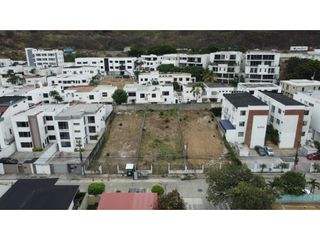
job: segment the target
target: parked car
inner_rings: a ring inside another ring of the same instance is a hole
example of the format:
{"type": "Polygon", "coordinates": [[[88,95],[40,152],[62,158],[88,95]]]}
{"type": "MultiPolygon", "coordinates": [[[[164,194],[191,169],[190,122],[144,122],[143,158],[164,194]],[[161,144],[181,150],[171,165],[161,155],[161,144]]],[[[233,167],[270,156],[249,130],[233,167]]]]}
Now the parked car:
{"type": "Polygon", "coordinates": [[[0,163],[7,164],[17,164],[18,162],[18,160],[9,158],[1,158],[0,161],[0,163]]]}
{"type": "Polygon", "coordinates": [[[265,146],[264,149],[268,156],[274,156],[274,153],[272,148],[265,146]]]}
{"type": "Polygon", "coordinates": [[[312,153],[307,155],[307,157],[306,155],[307,159],[312,160],[320,160],[320,152],[315,152],[317,153],[312,153]]]}
{"type": "Polygon", "coordinates": [[[255,145],[255,149],[257,153],[261,156],[266,156],[267,154],[265,148],[261,146],[257,145],[256,147],[255,145]]]}

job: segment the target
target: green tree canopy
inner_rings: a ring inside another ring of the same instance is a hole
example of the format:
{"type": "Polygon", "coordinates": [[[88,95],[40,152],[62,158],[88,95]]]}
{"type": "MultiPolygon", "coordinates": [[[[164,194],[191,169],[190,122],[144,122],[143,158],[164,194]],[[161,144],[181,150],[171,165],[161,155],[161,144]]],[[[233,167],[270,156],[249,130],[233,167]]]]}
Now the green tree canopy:
{"type": "Polygon", "coordinates": [[[153,185],[151,189],[152,194],[153,193],[156,193],[160,196],[164,194],[164,189],[161,185],[157,184],[155,185],[153,185]]]}
{"type": "Polygon", "coordinates": [[[113,100],[117,103],[115,104],[119,104],[126,103],[127,101],[128,96],[126,92],[122,89],[119,89],[115,90],[115,91],[112,96],[113,100]]]}
{"type": "Polygon", "coordinates": [[[162,73],[170,73],[179,72],[182,70],[178,67],[174,66],[174,64],[161,64],[163,65],[159,65],[157,68],[158,71],[162,73]]]}
{"type": "Polygon", "coordinates": [[[149,47],[148,54],[162,55],[165,54],[176,53],[177,51],[175,47],[174,46],[166,45],[156,45],[158,46],[154,46],[150,48],[149,47]]]}
{"type": "Polygon", "coordinates": [[[173,191],[163,195],[159,198],[158,204],[158,208],[162,210],[184,210],[185,208],[185,204],[182,198],[177,190],[173,190],[173,191]]]}
{"type": "Polygon", "coordinates": [[[132,47],[128,53],[128,56],[133,57],[139,57],[145,53],[143,49],[136,47],[132,47]]]}
{"type": "Polygon", "coordinates": [[[191,73],[192,76],[196,78],[196,81],[202,81],[203,76],[204,72],[204,69],[200,66],[189,66],[184,68],[180,71],[183,72],[191,73]]]}
{"type": "Polygon", "coordinates": [[[302,173],[290,171],[285,173],[279,177],[274,178],[273,182],[273,186],[282,194],[302,195],[306,185],[306,181],[305,177],[302,173]]]}
{"type": "Polygon", "coordinates": [[[307,59],[295,58],[290,58],[287,62],[287,64],[285,70],[285,79],[309,79],[320,80],[320,61],[316,60],[307,59]]]}

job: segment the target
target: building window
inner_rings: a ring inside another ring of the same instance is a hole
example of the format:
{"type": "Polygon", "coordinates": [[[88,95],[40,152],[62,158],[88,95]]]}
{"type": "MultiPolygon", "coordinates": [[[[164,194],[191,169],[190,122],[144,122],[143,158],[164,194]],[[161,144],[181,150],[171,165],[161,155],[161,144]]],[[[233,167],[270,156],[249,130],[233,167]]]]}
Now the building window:
{"type": "Polygon", "coordinates": [[[239,125],[240,127],[244,127],[245,126],[245,122],[243,121],[238,123],[240,124],[239,125]]]}
{"type": "Polygon", "coordinates": [[[61,142],[61,147],[71,147],[71,143],[69,142],[61,142]]]}
{"type": "Polygon", "coordinates": [[[302,132],[301,136],[305,136],[305,132],[302,132]]]}
{"type": "Polygon", "coordinates": [[[89,126],[89,133],[96,133],[96,127],[94,126],[89,126]]]}
{"type": "Polygon", "coordinates": [[[49,135],[49,140],[56,140],[56,136],[54,135],[49,135]]]}
{"type": "Polygon", "coordinates": [[[52,121],[53,119],[53,117],[51,116],[46,116],[45,119],[47,121],[52,121]]]}
{"type": "Polygon", "coordinates": [[[141,95],[140,93],[140,98],[145,98],[145,94],[143,92],[141,95]]]}
{"type": "Polygon", "coordinates": [[[274,117],[272,116],[270,116],[270,122],[273,123],[274,121],[274,117]]]}
{"type": "Polygon", "coordinates": [[[48,98],[49,97],[48,93],[44,93],[43,96],[44,98],[48,98]]]}
{"type": "Polygon", "coordinates": [[[274,114],[275,110],[275,106],[273,104],[271,107],[271,110],[274,114]]]}
{"type": "Polygon", "coordinates": [[[102,92],[102,97],[108,97],[108,93],[106,92],[102,92]]]}
{"type": "Polygon", "coordinates": [[[169,96],[169,91],[164,91],[162,92],[163,96],[169,96]]]}
{"type": "Polygon", "coordinates": [[[88,123],[95,123],[95,117],[93,116],[88,116],[88,123]]]}
{"type": "Polygon", "coordinates": [[[279,115],[280,113],[281,115],[281,111],[282,112],[280,108],[278,110],[279,115]]]}
{"type": "Polygon", "coordinates": [[[68,126],[68,122],[58,122],[58,128],[61,129],[69,129],[68,126]]]}
{"type": "Polygon", "coordinates": [[[17,122],[17,127],[29,127],[28,122],[17,122]]]}
{"type": "Polygon", "coordinates": [[[280,120],[278,119],[276,119],[276,123],[279,125],[280,124],[280,120]]]}
{"type": "Polygon", "coordinates": [[[19,137],[30,137],[31,136],[30,132],[19,132],[19,137]]]}
{"type": "Polygon", "coordinates": [[[304,115],[309,115],[309,110],[305,110],[304,113],[304,115]]]}
{"type": "Polygon", "coordinates": [[[244,136],[244,132],[239,132],[238,135],[238,137],[243,137],[244,136]]]}
{"type": "Polygon", "coordinates": [[[69,132],[60,132],[60,139],[70,139],[70,135],[69,132]]]}
{"type": "Polygon", "coordinates": [[[73,125],[80,125],[80,123],[73,123],[73,125]]]}
{"type": "Polygon", "coordinates": [[[240,111],[240,116],[245,116],[246,115],[246,111],[245,110],[241,110],[243,111],[240,111]]]}
{"type": "Polygon", "coordinates": [[[94,100],[94,95],[89,95],[89,99],[92,100],[94,100]]]}
{"type": "Polygon", "coordinates": [[[98,138],[98,136],[89,136],[89,139],[92,140],[97,140],[98,138]]]}
{"type": "Polygon", "coordinates": [[[21,148],[31,148],[32,146],[32,142],[21,142],[21,148]]]}
{"type": "Polygon", "coordinates": [[[54,130],[54,126],[53,126],[49,125],[51,126],[47,126],[47,130],[54,130]]]}
{"type": "Polygon", "coordinates": [[[32,96],[27,96],[27,99],[30,101],[32,101],[32,96]]]}
{"type": "Polygon", "coordinates": [[[152,98],[156,98],[156,94],[152,94],[152,98]]]}

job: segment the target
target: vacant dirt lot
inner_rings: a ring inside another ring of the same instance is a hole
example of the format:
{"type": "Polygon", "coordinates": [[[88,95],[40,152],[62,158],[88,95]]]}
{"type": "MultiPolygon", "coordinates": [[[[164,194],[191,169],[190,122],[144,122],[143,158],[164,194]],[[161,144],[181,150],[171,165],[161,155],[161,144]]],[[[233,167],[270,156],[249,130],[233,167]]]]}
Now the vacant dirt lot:
{"type": "Polygon", "coordinates": [[[220,136],[216,127],[215,123],[212,119],[211,115],[206,111],[185,111],[180,113],[180,118],[182,119],[181,124],[182,133],[183,137],[183,144],[187,147],[188,164],[204,164],[213,159],[216,159],[222,155],[224,147],[222,138],[220,136]]]}
{"type": "Polygon", "coordinates": [[[121,89],[123,88],[125,84],[133,84],[134,82],[135,81],[131,79],[121,78],[104,78],[100,80],[99,85],[111,85],[116,86],[116,87],[121,89]]]}

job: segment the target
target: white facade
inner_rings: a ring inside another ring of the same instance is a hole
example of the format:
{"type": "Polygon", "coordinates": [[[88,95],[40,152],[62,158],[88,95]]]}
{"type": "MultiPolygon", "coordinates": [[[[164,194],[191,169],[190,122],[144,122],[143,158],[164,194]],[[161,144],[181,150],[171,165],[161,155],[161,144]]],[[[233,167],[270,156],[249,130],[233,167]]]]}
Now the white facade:
{"type": "Polygon", "coordinates": [[[279,66],[280,62],[280,54],[272,51],[250,51],[245,54],[245,76],[246,82],[271,82],[275,83],[278,81],[280,68],[279,66]]]}
{"type": "Polygon", "coordinates": [[[47,78],[48,86],[51,86],[58,85],[63,87],[63,89],[68,87],[81,86],[85,86],[89,85],[89,84],[92,79],[92,75],[59,75],[57,76],[52,76],[47,78]]]}
{"type": "Polygon", "coordinates": [[[312,136],[310,137],[315,141],[320,141],[320,91],[316,91],[312,93],[305,93],[299,92],[295,94],[294,93],[293,99],[294,99],[304,104],[310,108],[311,114],[311,118],[310,127],[312,136]]]}
{"type": "Polygon", "coordinates": [[[290,51],[296,52],[299,51],[308,51],[309,47],[307,46],[290,46],[290,51]]]}
{"type": "Polygon", "coordinates": [[[179,83],[179,85],[192,83],[195,82],[195,77],[192,77],[190,73],[160,73],[157,71],[151,71],[153,72],[144,73],[140,73],[138,79],[138,83],[144,85],[149,85],[153,83],[157,83],[160,85],[171,84],[175,82],[179,83]]]}
{"type": "Polygon", "coordinates": [[[160,59],[161,58],[156,55],[152,54],[148,55],[141,55],[139,59],[140,64],[141,62],[140,68],[146,71],[156,71],[158,66],[161,64],[160,59]]]}
{"type": "Polygon", "coordinates": [[[112,111],[112,105],[92,104],[77,104],[69,107],[61,112],[54,118],[55,126],[58,132],[57,135],[57,140],[60,152],[74,152],[77,147],[77,143],[81,143],[82,147],[84,147],[88,144],[93,144],[97,142],[103,133],[105,129],[105,121],[107,117],[112,111]]]}
{"type": "Polygon", "coordinates": [[[205,68],[207,68],[209,64],[209,54],[165,54],[161,56],[157,56],[159,57],[160,64],[172,64],[177,67],[182,67],[195,66],[199,66],[205,68]]]}
{"type": "Polygon", "coordinates": [[[55,104],[46,104],[44,105],[39,105],[22,112],[18,113],[12,117],[12,122],[16,145],[17,151],[22,152],[32,152],[33,148],[43,149],[47,147],[50,143],[55,143],[57,140],[57,130],[55,126],[54,120],[54,116],[55,116],[64,109],[68,108],[68,105],[64,104],[59,105],[55,104]]]}
{"type": "Polygon", "coordinates": [[[0,67],[7,67],[12,66],[13,62],[11,59],[0,59],[0,67]]]}
{"type": "Polygon", "coordinates": [[[290,80],[280,81],[280,84],[283,94],[290,97],[293,97],[293,95],[299,92],[302,92],[311,93],[314,91],[320,91],[320,81],[303,79],[292,79],[294,80],[290,80]]]}
{"type": "Polygon", "coordinates": [[[87,103],[112,103],[113,101],[112,95],[117,88],[117,87],[110,85],[98,85],[100,86],[75,87],[64,90],[64,99],[66,102],[70,102],[77,101],[87,103]]]}
{"type": "Polygon", "coordinates": [[[126,84],[123,89],[123,90],[127,92],[128,96],[128,98],[127,102],[130,103],[135,103],[139,104],[146,103],[154,103],[171,104],[176,103],[174,94],[173,85],[148,85],[130,84],[126,84]]]}
{"type": "Polygon", "coordinates": [[[110,57],[106,59],[107,63],[107,67],[106,72],[107,70],[108,75],[123,76],[133,77],[134,76],[135,62],[138,59],[135,57],[110,57]]]}
{"type": "Polygon", "coordinates": [[[48,86],[46,87],[36,88],[31,90],[24,94],[27,98],[29,106],[37,105],[38,104],[42,103],[47,104],[52,103],[56,103],[56,101],[50,94],[51,91],[57,91],[59,95],[63,98],[64,98],[64,92],[61,86],[48,86]]]}
{"type": "Polygon", "coordinates": [[[21,74],[24,73],[24,67],[20,65],[16,65],[18,66],[8,66],[0,67],[0,75],[7,75],[9,73],[17,74],[21,74]]]}
{"type": "Polygon", "coordinates": [[[240,77],[241,70],[241,66],[243,61],[243,55],[241,52],[237,51],[221,51],[223,52],[219,52],[211,53],[209,58],[210,62],[209,69],[213,71],[217,77],[219,81],[224,82],[228,82],[235,79],[240,77]]]}
{"type": "Polygon", "coordinates": [[[269,107],[258,99],[248,93],[237,93],[233,94],[226,94],[222,105],[222,111],[220,124],[224,132],[227,141],[233,144],[246,144],[248,147],[253,148],[257,145],[264,146],[265,142],[265,137],[268,118],[268,113],[269,107]]]}
{"type": "Polygon", "coordinates": [[[62,50],[52,49],[42,49],[26,48],[25,50],[27,62],[28,66],[42,67],[55,66],[60,66],[64,64],[64,57],[63,52],[62,50]]]}
{"type": "Polygon", "coordinates": [[[90,75],[95,76],[101,74],[102,74],[100,68],[97,66],[71,66],[69,67],[63,67],[62,70],[62,75],[82,75],[82,74],[86,75],[90,75]]]}
{"type": "Polygon", "coordinates": [[[258,92],[254,95],[270,106],[269,107],[269,116],[268,123],[272,125],[274,129],[278,130],[279,136],[279,148],[296,148],[299,144],[303,145],[306,144],[309,128],[311,115],[309,111],[309,107],[302,104],[284,95],[278,93],[266,92],[258,92]]]}
{"type": "Polygon", "coordinates": [[[238,83],[237,87],[237,91],[246,92],[250,92],[248,93],[253,94],[258,91],[268,91],[281,93],[281,87],[278,85],[271,83],[259,83],[249,82],[247,83],[238,83]]]}
{"type": "Polygon", "coordinates": [[[105,75],[106,73],[105,60],[104,58],[94,57],[86,57],[82,58],[76,58],[75,61],[75,65],[78,66],[92,66],[97,67],[98,70],[99,68],[100,74],[105,75]]]}

